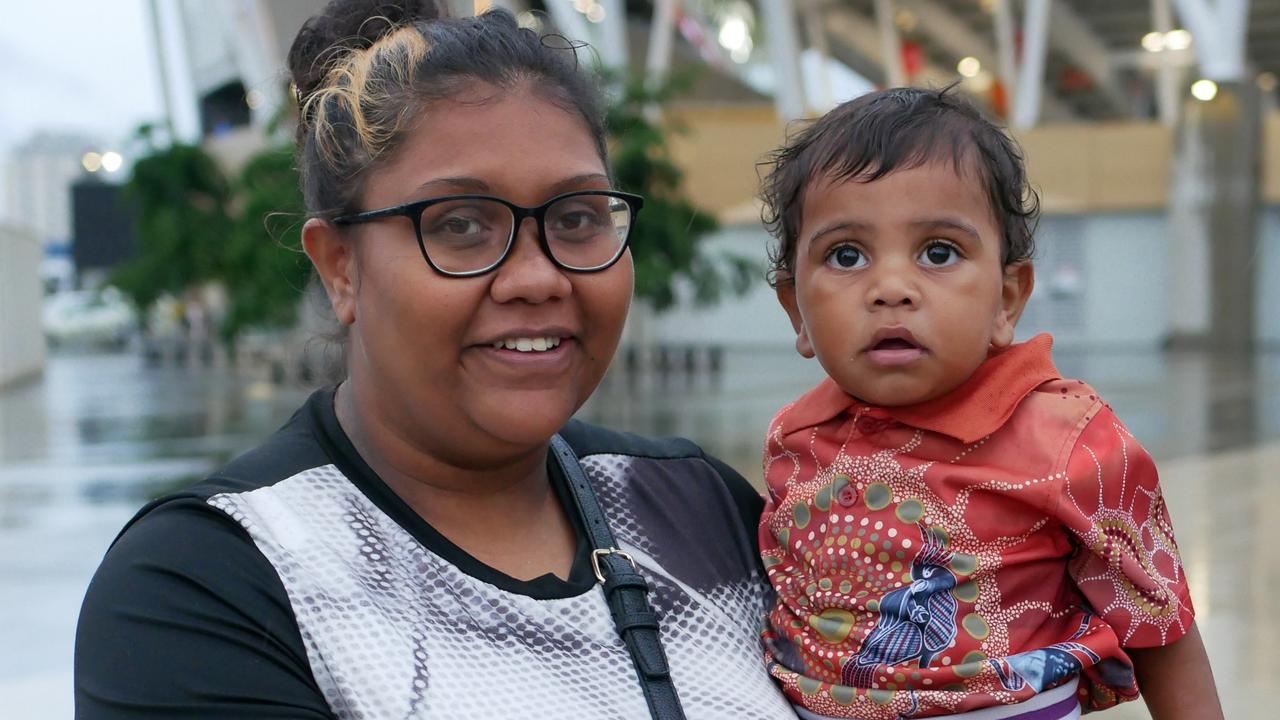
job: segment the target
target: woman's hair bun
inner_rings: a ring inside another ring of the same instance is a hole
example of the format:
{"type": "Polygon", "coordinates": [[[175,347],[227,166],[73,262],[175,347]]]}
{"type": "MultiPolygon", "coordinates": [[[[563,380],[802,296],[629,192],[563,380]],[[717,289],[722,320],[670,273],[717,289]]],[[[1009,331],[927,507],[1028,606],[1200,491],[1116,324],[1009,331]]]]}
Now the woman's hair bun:
{"type": "Polygon", "coordinates": [[[305,100],[323,81],[332,61],[344,51],[359,50],[370,46],[386,33],[406,23],[438,19],[444,15],[439,5],[432,0],[331,0],[320,13],[307,20],[297,34],[288,54],[288,66],[300,100],[305,100]]]}

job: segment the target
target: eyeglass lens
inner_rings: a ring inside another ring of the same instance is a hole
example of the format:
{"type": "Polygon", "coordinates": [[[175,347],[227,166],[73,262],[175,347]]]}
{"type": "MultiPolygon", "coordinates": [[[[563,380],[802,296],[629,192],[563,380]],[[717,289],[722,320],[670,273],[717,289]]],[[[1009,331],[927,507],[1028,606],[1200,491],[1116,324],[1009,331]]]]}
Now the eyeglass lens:
{"type": "MultiPolygon", "coordinates": [[[[501,260],[513,235],[514,215],[511,209],[502,203],[482,198],[463,198],[430,205],[423,210],[420,225],[422,242],[427,256],[436,267],[447,273],[467,273],[485,270],[501,260]]],[[[562,265],[575,270],[591,270],[610,264],[620,254],[630,230],[631,212],[626,200],[607,195],[583,194],[562,198],[546,209],[544,224],[547,244],[554,259],[562,265]]]]}

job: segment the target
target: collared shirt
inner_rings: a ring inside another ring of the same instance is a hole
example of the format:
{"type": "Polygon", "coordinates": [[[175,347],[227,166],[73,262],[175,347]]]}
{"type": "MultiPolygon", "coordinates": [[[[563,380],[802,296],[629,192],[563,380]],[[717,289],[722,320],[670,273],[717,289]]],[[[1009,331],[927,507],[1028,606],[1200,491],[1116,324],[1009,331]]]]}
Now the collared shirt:
{"type": "Polygon", "coordinates": [[[764,632],[769,669],[793,701],[816,714],[873,720],[948,714],[1018,702],[1080,674],[1080,700],[1085,709],[1100,709],[1138,696],[1132,666],[1123,648],[1165,645],[1185,634],[1194,619],[1188,589],[1153,460],[1091,387],[1079,380],[1062,379],[1051,361],[1051,337],[1042,335],[992,354],[970,379],[944,397],[909,407],[872,407],[845,393],[829,378],[778,413],[769,429],[764,456],[768,501],[760,526],[761,554],[779,598],[764,632]]]}

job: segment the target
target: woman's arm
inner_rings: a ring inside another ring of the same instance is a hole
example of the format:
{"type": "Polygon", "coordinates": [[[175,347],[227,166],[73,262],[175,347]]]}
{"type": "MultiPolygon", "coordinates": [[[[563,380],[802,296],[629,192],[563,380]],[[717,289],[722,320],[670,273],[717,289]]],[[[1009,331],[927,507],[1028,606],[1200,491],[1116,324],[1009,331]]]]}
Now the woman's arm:
{"type": "Polygon", "coordinates": [[[1141,693],[1154,720],[1221,720],[1223,715],[1211,669],[1198,629],[1194,624],[1184,636],[1165,646],[1126,649],[1133,661],[1141,693]]]}
{"type": "Polygon", "coordinates": [[[80,615],[75,648],[75,718],[82,720],[125,718],[210,718],[319,720],[333,717],[316,685],[287,595],[276,573],[239,526],[199,500],[189,498],[167,502],[141,518],[125,532],[108,553],[90,585],[80,615]]]}

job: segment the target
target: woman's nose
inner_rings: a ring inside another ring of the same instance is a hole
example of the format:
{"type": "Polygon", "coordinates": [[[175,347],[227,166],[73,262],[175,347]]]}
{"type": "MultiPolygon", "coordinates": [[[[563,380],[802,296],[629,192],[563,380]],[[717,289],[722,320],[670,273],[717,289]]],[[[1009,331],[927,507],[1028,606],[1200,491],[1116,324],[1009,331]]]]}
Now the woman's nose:
{"type": "Polygon", "coordinates": [[[566,272],[554,264],[544,251],[539,239],[537,221],[532,218],[525,218],[517,228],[510,254],[497,270],[489,291],[495,301],[506,302],[517,300],[532,303],[539,303],[568,295],[572,289],[572,284],[566,272]]]}

